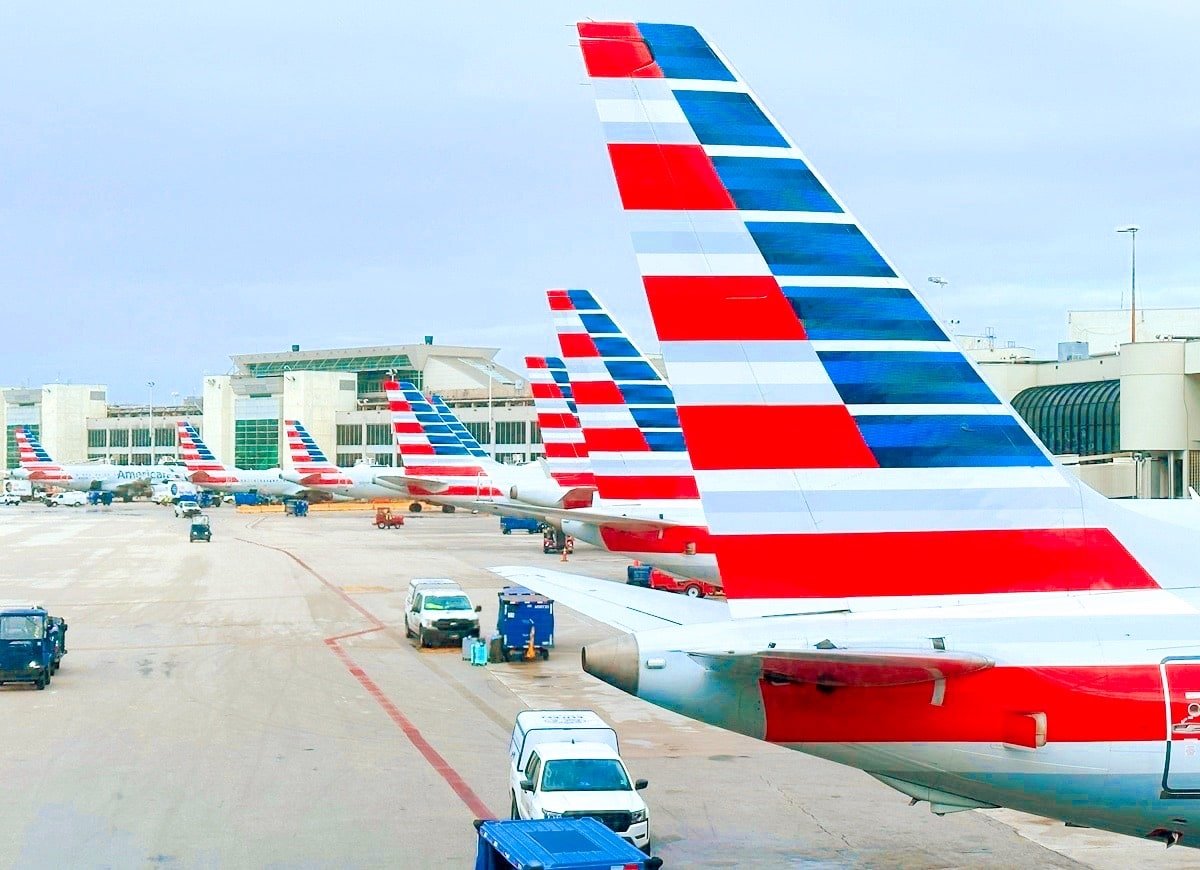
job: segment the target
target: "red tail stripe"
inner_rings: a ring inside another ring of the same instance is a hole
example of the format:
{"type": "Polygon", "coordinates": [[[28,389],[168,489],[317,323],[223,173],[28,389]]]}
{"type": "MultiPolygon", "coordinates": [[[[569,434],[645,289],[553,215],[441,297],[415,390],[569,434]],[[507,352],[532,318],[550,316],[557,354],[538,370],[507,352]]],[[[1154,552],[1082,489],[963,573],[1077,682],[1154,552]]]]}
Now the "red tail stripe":
{"type": "Polygon", "coordinates": [[[782,535],[719,535],[714,538],[721,573],[729,598],[821,598],[1152,589],[1160,587],[1107,529],[987,530],[856,533],[805,533],[782,535]],[[780,553],[794,554],[794,570],[780,571],[780,553]]]}
{"type": "Polygon", "coordinates": [[[588,73],[591,77],[614,78],[663,78],[663,72],[654,61],[649,48],[644,42],[625,38],[617,39],[594,39],[586,38],[581,40],[581,48],[588,73]]]}
{"type": "Polygon", "coordinates": [[[636,429],[585,429],[585,440],[587,449],[591,455],[598,452],[647,452],[650,448],[640,430],[636,429]]]}
{"type": "Polygon", "coordinates": [[[580,37],[585,38],[643,41],[643,38],[636,24],[631,22],[601,22],[589,21],[577,23],[577,30],[580,37]]]}
{"type": "Polygon", "coordinates": [[[803,340],[807,338],[804,327],[773,277],[658,277],[650,276],[642,279],[660,341],[753,340],[803,340]]]}
{"type": "Polygon", "coordinates": [[[616,383],[610,380],[596,381],[584,381],[573,382],[573,395],[577,406],[604,405],[622,405],[626,404],[624,397],[616,383]]]}
{"type": "Polygon", "coordinates": [[[568,358],[599,357],[599,352],[590,336],[586,333],[564,333],[560,332],[558,336],[563,355],[568,358]]]}
{"type": "Polygon", "coordinates": [[[631,210],[733,210],[736,206],[701,145],[611,144],[608,147],[617,185],[624,208],[631,210]]]}
{"type": "Polygon", "coordinates": [[[870,468],[879,466],[846,406],[805,406],[746,405],[742,406],[681,406],[678,410],[693,468],[697,470],[737,469],[870,468]],[[729,420],[736,420],[743,431],[786,433],[787,437],[774,440],[769,450],[731,450],[728,430],[729,420]]]}
{"type": "Polygon", "coordinates": [[[595,480],[597,487],[601,489],[606,499],[636,499],[640,500],[667,499],[696,499],[700,498],[695,479],[689,476],[650,476],[638,475],[620,476],[596,475],[595,480]]]}
{"type": "Polygon", "coordinates": [[[552,289],[547,291],[547,295],[550,311],[567,311],[574,310],[574,305],[570,299],[567,291],[563,289],[552,289]]]}

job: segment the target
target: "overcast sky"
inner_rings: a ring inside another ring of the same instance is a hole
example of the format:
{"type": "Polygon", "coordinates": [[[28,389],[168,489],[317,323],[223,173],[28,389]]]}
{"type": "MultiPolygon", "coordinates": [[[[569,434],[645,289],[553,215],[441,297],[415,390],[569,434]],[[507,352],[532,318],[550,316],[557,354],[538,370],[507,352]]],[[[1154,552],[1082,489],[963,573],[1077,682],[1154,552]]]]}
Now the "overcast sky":
{"type": "Polygon", "coordinates": [[[885,250],[944,318],[1052,353],[1070,309],[1128,304],[1129,246],[1117,225],[1139,223],[1139,301],[1149,306],[1196,305],[1200,218],[1199,5],[1170,2],[972,3],[948,2],[622,3],[398,3],[104,2],[0,4],[0,323],[0,385],[107,382],[112,401],[144,401],[149,379],[159,395],[198,393],[202,374],[228,371],[231,353],[421,341],[497,344],[509,365],[554,347],[542,291],[551,286],[589,287],[603,296],[638,338],[653,345],[652,331],[571,24],[577,18],[693,22],[720,47],[885,250]],[[951,281],[943,291],[926,283],[931,274],[951,281]]]}

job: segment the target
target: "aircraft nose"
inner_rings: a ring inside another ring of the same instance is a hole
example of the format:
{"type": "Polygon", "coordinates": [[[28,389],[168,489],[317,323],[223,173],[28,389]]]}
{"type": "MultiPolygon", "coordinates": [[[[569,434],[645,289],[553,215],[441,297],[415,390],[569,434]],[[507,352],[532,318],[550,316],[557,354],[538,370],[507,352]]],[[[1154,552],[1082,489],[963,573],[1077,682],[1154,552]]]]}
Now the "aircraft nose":
{"type": "Polygon", "coordinates": [[[632,634],[623,634],[618,636],[586,645],[582,651],[582,666],[585,671],[619,689],[635,696],[638,692],[640,651],[637,640],[632,634]]]}

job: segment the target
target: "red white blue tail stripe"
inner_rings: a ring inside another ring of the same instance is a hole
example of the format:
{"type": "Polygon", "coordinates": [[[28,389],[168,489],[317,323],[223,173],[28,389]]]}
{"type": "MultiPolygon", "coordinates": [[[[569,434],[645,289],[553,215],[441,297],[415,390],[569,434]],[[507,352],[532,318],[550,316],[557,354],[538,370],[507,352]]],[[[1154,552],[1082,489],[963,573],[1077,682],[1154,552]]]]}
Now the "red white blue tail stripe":
{"type": "Polygon", "coordinates": [[[298,482],[305,486],[318,488],[323,487],[343,487],[352,485],[353,481],[344,474],[334,463],[330,462],[315,440],[300,422],[295,420],[285,420],[285,431],[289,454],[293,467],[300,477],[298,482]]]}
{"type": "Polygon", "coordinates": [[[527,356],[525,360],[529,376],[537,420],[545,450],[546,468],[551,477],[560,484],[567,487],[596,485],[566,366],[562,358],[527,356]]]}
{"type": "Polygon", "coordinates": [[[606,500],[693,500],[699,497],[672,390],[611,316],[610,312],[587,289],[547,290],[547,296],[572,387],[599,496],[606,500]]]}
{"type": "MultiPolygon", "coordinates": [[[[946,335],[917,294],[876,246],[724,58],[694,28],[677,25],[584,22],[578,25],[584,59],[593,84],[621,202],[630,220],[634,245],[727,592],[733,598],[825,600],[857,597],[1158,588],[1145,566],[1162,555],[1133,547],[1141,532],[1112,518],[1115,508],[1055,466],[1046,450],[946,335]],[[742,450],[731,433],[778,432],[781,436],[742,450]]],[[[583,336],[563,345],[582,349],[586,358],[588,342],[583,336]]],[[[564,310],[578,309],[568,292],[559,297],[564,310]]]]}
{"type": "Polygon", "coordinates": [[[54,461],[33,434],[24,426],[14,429],[14,436],[17,444],[19,465],[28,480],[50,483],[70,481],[72,477],[68,471],[54,461]]]}
{"type": "Polygon", "coordinates": [[[402,459],[410,493],[419,496],[454,497],[494,497],[502,494],[491,481],[482,464],[485,459],[472,455],[426,397],[412,383],[389,381],[384,384],[389,406],[394,438],[402,459]],[[419,482],[411,479],[426,479],[443,484],[435,489],[421,486],[419,482]]]}
{"type": "Polygon", "coordinates": [[[488,457],[488,453],[453,412],[441,396],[434,394],[430,398],[430,403],[441,419],[470,455],[477,457],[488,457]]]}
{"type": "Polygon", "coordinates": [[[218,461],[215,456],[202,439],[198,430],[190,422],[180,420],[177,424],[177,434],[180,454],[188,473],[188,477],[193,483],[215,485],[237,483],[237,477],[218,461]]]}

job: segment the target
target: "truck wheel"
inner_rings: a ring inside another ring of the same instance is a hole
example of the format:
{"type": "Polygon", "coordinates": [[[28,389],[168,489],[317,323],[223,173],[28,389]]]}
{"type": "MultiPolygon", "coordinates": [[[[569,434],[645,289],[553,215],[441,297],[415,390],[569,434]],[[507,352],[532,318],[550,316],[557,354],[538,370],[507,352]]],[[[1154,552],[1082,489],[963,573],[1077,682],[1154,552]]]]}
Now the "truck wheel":
{"type": "Polygon", "coordinates": [[[684,593],[689,597],[696,598],[703,597],[703,592],[700,586],[696,584],[690,584],[685,587],[684,593]]]}
{"type": "Polygon", "coordinates": [[[413,513],[420,513],[423,509],[423,505],[419,502],[412,502],[409,507],[409,511],[413,513]]]}
{"type": "Polygon", "coordinates": [[[511,798],[510,815],[510,819],[516,820],[520,818],[517,801],[514,794],[511,798]]]}
{"type": "Polygon", "coordinates": [[[407,623],[405,626],[405,637],[409,639],[413,638],[414,636],[413,632],[408,628],[407,623]]]}
{"type": "Polygon", "coordinates": [[[511,529],[506,527],[502,529],[502,534],[505,535],[510,535],[511,533],[511,529]]]}
{"type": "Polygon", "coordinates": [[[441,510],[444,513],[454,513],[456,510],[456,506],[452,505],[442,505],[441,510]]]}
{"type": "Polygon", "coordinates": [[[39,677],[35,682],[35,686],[37,690],[44,690],[47,685],[48,680],[44,677],[39,677]]]}
{"type": "Polygon", "coordinates": [[[425,633],[423,628],[418,628],[418,647],[425,648],[429,646],[425,633]]]}

